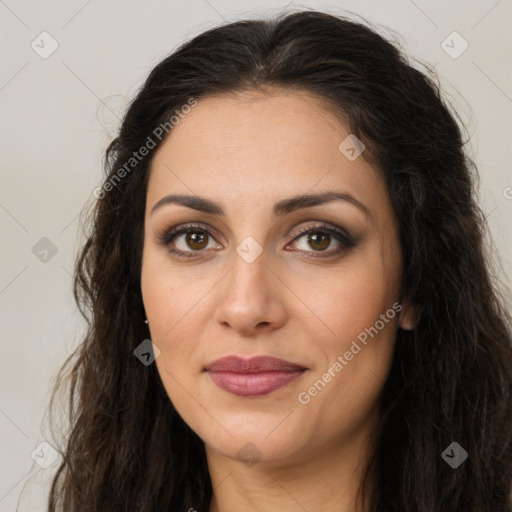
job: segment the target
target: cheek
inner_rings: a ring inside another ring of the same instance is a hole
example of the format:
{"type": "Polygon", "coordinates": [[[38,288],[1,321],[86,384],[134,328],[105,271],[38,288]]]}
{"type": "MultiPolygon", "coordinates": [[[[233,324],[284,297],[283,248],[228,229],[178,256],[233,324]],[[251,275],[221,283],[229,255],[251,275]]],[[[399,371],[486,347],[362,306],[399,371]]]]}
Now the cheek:
{"type": "Polygon", "coordinates": [[[357,263],[340,270],[323,283],[316,280],[315,291],[304,295],[304,302],[311,304],[316,316],[305,325],[318,351],[322,352],[322,364],[317,367],[308,384],[315,389],[306,390],[305,402],[310,398],[318,405],[335,400],[343,405],[344,414],[350,410],[356,415],[361,414],[376,399],[387,377],[392,359],[397,326],[398,313],[401,307],[397,301],[397,274],[385,270],[382,258],[368,254],[368,258],[360,258],[357,263]],[[314,336],[315,328],[321,328],[321,335],[314,336]]]}
{"type": "MultiPolygon", "coordinates": [[[[196,317],[199,313],[198,300],[202,295],[190,280],[186,282],[181,277],[177,278],[175,272],[171,272],[164,266],[151,265],[148,258],[147,269],[143,270],[141,286],[147,317],[149,321],[150,337],[152,341],[161,351],[155,362],[160,378],[168,396],[175,408],[188,417],[194,409],[188,390],[194,389],[194,381],[201,372],[201,362],[198,358],[200,334],[199,327],[201,320],[196,317]]],[[[200,398],[195,391],[194,394],[196,399],[200,398]]]]}
{"type": "MultiPolygon", "coordinates": [[[[322,363],[316,367],[314,372],[299,391],[297,398],[305,414],[315,418],[314,425],[320,425],[328,433],[343,432],[347,435],[363,423],[370,413],[375,413],[378,406],[378,399],[389,373],[394,349],[399,304],[383,300],[381,293],[366,293],[354,294],[340,300],[330,316],[326,313],[325,318],[334,333],[318,338],[317,350],[323,352],[322,363]]],[[[359,290],[367,290],[363,286],[359,286],[359,290]]],[[[374,292],[378,291],[374,288],[369,288],[374,292]]],[[[329,302],[324,307],[331,307],[329,302]]]]}
{"type": "Polygon", "coordinates": [[[201,291],[201,279],[194,278],[188,271],[180,269],[176,266],[171,266],[168,253],[160,248],[145,247],[143,254],[143,261],[141,275],[141,289],[144,306],[149,323],[152,332],[160,338],[167,333],[171,334],[176,326],[180,325],[184,321],[188,321],[188,314],[195,314],[194,305],[198,302],[198,298],[205,293],[201,291]]]}
{"type": "Polygon", "coordinates": [[[367,258],[360,257],[354,263],[340,268],[335,272],[319,272],[295,281],[294,289],[315,316],[307,315],[308,329],[321,329],[324,348],[330,352],[342,349],[367,328],[371,327],[394,303],[398,299],[397,292],[398,287],[396,277],[389,272],[384,272],[384,267],[379,258],[373,258],[369,254],[367,258]]]}
{"type": "Polygon", "coordinates": [[[175,274],[165,262],[160,259],[160,255],[149,252],[144,255],[141,276],[141,289],[144,306],[149,323],[151,340],[160,349],[160,356],[155,360],[164,381],[169,377],[163,370],[165,368],[171,371],[171,363],[175,365],[186,358],[194,350],[194,340],[198,339],[193,330],[196,323],[192,321],[197,311],[194,307],[200,295],[198,288],[193,286],[191,281],[184,280],[182,276],[175,274]]]}

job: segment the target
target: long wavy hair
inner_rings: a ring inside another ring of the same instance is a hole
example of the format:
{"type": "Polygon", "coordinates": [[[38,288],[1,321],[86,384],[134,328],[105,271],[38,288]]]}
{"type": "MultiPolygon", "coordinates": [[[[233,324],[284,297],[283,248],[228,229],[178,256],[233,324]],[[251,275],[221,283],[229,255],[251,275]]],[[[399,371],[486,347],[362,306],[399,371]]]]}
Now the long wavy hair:
{"type": "Polygon", "coordinates": [[[87,213],[86,240],[77,258],[74,276],[74,297],[87,323],[86,335],[58,372],[50,406],[61,388],[69,384],[69,402],[65,409],[69,427],[49,495],[49,511],[81,512],[86,511],[208,511],[212,492],[203,442],[179,416],[165,392],[155,364],[145,366],[133,352],[149,336],[141,295],[140,280],[146,194],[150,162],[161,141],[154,132],[193,98],[197,101],[210,95],[277,88],[310,92],[331,106],[333,111],[367,147],[363,156],[376,166],[385,181],[398,220],[404,267],[401,284],[404,296],[422,313],[414,331],[398,330],[393,363],[380,400],[380,420],[375,450],[360,488],[361,500],[370,512],[511,512],[512,504],[512,323],[487,244],[487,224],[476,200],[478,173],[466,150],[463,124],[441,95],[439,82],[431,68],[414,65],[403,55],[399,44],[388,40],[361,21],[305,9],[259,20],[234,21],[208,30],[186,42],[153,69],[125,113],[118,135],[106,150],[103,189],[87,213]],[[454,441],[468,453],[468,459],[454,470],[441,454],[454,441]],[[145,157],[133,161],[133,154],[146,145],[151,133],[154,145],[145,157]]]}

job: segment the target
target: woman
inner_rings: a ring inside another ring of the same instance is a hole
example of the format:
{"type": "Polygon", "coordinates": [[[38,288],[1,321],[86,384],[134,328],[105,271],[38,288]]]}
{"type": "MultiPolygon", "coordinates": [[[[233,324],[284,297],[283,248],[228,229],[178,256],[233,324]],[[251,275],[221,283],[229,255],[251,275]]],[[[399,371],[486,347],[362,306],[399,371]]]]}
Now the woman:
{"type": "Polygon", "coordinates": [[[491,279],[483,243],[486,222],[475,200],[475,168],[464,152],[461,131],[432,80],[412,66],[393,45],[364,25],[320,12],[304,11],[265,21],[240,21],[207,31],[187,43],[155,67],[125,115],[120,132],[107,151],[105,182],[96,192],[93,226],[75,269],[75,297],[90,325],[85,340],[61,370],[71,371],[71,432],[51,490],[49,510],[195,511],[304,510],[460,512],[503,512],[512,510],[512,350],[510,318],[491,279]]]}

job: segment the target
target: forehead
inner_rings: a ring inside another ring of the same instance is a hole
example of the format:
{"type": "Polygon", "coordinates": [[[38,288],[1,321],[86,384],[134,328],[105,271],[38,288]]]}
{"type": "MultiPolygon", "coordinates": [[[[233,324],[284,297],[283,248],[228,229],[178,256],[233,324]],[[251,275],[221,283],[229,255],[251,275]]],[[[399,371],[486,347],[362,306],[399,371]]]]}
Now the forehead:
{"type": "Polygon", "coordinates": [[[148,188],[148,206],[152,205],[167,193],[187,193],[216,198],[227,204],[273,202],[296,193],[337,189],[341,192],[349,192],[378,209],[380,202],[385,202],[387,194],[384,183],[377,170],[362,157],[350,161],[339,149],[341,143],[350,135],[350,131],[335,115],[326,102],[309,93],[301,91],[279,90],[268,93],[250,92],[220,95],[200,99],[188,114],[182,116],[153,157],[148,188]]]}

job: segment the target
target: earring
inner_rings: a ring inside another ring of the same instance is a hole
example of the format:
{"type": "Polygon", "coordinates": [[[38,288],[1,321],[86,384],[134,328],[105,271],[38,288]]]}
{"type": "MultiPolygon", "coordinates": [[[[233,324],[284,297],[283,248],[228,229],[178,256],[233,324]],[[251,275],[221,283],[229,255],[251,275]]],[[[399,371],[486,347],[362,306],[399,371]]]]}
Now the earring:
{"type": "Polygon", "coordinates": [[[402,322],[403,325],[401,326],[402,330],[411,331],[413,331],[414,330],[416,326],[412,320],[411,319],[407,319],[402,322]]]}
{"type": "Polygon", "coordinates": [[[148,324],[149,323],[147,318],[146,317],[145,323],[148,324]]]}
{"type": "Polygon", "coordinates": [[[402,325],[398,326],[403,330],[410,331],[414,329],[414,326],[411,320],[410,319],[406,319],[402,320],[401,316],[398,322],[402,325]]]}

